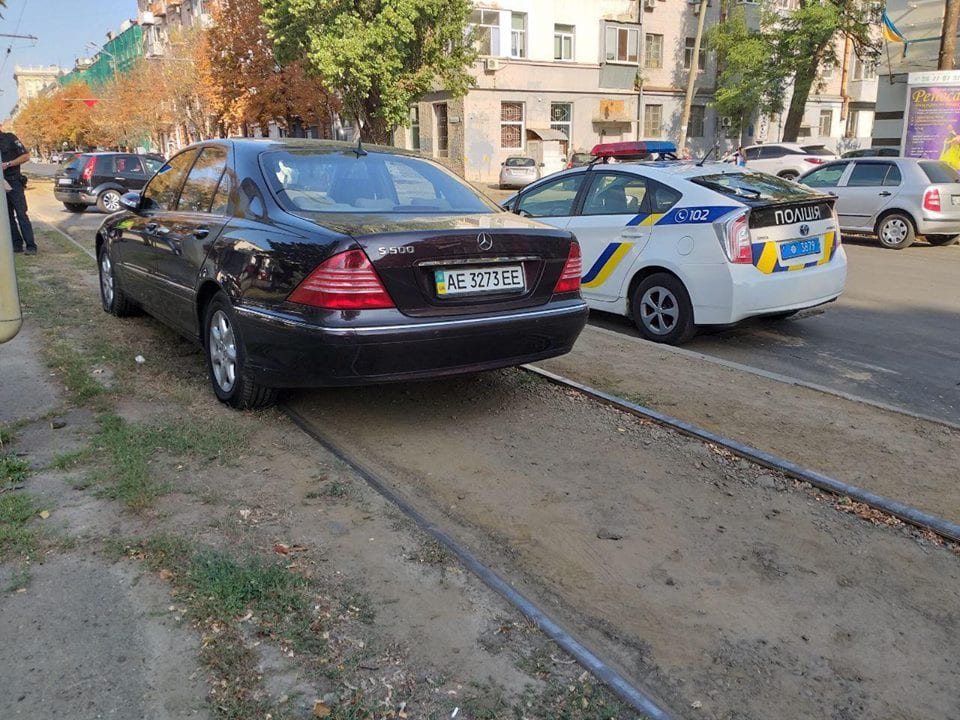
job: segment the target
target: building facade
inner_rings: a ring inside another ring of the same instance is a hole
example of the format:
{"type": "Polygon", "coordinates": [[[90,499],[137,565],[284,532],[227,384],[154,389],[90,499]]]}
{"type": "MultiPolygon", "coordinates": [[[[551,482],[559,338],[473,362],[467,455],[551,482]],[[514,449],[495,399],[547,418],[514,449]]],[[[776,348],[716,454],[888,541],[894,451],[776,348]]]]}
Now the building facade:
{"type": "Polygon", "coordinates": [[[24,67],[17,65],[14,71],[14,78],[17,90],[17,101],[11,112],[11,117],[15,117],[24,103],[28,100],[38,96],[48,88],[56,85],[60,77],[64,75],[66,71],[56,65],[36,67],[24,67]]]}
{"type": "MultiPolygon", "coordinates": [[[[701,3],[684,0],[596,0],[586,3],[575,0],[477,0],[470,22],[476,34],[480,56],[473,69],[476,85],[464,98],[453,98],[442,90],[425,96],[411,108],[410,125],[395,132],[395,144],[431,155],[472,181],[489,182],[497,178],[501,164],[509,155],[539,155],[547,137],[563,133],[562,152],[589,151],[596,143],[640,139],[678,140],[701,3]]],[[[851,45],[838,45],[839,66],[826,69],[808,101],[800,133],[803,143],[823,143],[839,151],[870,144],[877,84],[876,69],[857,58],[851,45]]],[[[717,144],[721,153],[742,144],[780,141],[786,112],[756,118],[737,128],[711,108],[717,81],[717,60],[704,41],[699,51],[697,76],[685,147],[698,156],[717,144]]],[[[720,22],[721,1],[709,0],[703,25],[708,29],[720,22]]],[[[729,3],[730,9],[742,6],[755,23],[759,17],[756,3],[729,3]]],[[[788,13],[796,0],[780,0],[780,10],[788,13]]]]}

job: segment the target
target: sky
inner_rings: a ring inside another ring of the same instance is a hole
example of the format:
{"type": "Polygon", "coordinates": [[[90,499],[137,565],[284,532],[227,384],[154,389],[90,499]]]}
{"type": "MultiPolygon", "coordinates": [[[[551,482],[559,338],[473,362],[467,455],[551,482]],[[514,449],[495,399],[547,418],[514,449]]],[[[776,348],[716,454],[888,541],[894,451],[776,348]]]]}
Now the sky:
{"type": "Polygon", "coordinates": [[[54,64],[67,69],[73,68],[75,58],[92,56],[96,52],[85,47],[92,41],[99,49],[106,40],[106,33],[110,30],[117,32],[123,20],[137,18],[137,0],[6,0],[6,9],[0,9],[0,34],[36,36],[37,41],[4,37],[0,37],[0,119],[7,118],[17,100],[16,84],[13,78],[15,66],[37,66],[54,64]]]}

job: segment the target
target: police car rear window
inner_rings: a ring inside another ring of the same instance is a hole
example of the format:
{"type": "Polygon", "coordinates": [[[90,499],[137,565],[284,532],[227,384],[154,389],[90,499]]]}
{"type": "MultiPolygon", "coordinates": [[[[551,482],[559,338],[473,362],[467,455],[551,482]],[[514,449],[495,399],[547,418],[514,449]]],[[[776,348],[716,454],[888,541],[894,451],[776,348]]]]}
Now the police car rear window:
{"type": "Polygon", "coordinates": [[[795,184],[770,175],[748,172],[732,172],[728,173],[713,174],[690,178],[691,181],[720,193],[741,199],[756,200],[771,200],[804,199],[812,196],[811,192],[795,184]]]}

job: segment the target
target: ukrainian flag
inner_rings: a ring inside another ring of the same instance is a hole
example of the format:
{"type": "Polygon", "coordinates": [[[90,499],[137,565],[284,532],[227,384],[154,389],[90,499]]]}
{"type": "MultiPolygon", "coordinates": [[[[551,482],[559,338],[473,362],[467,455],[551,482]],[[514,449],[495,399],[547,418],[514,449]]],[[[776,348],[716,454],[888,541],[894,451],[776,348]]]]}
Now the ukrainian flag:
{"type": "Polygon", "coordinates": [[[907,43],[906,39],[896,27],[884,10],[881,17],[882,27],[882,36],[887,42],[898,43],[907,43]]]}

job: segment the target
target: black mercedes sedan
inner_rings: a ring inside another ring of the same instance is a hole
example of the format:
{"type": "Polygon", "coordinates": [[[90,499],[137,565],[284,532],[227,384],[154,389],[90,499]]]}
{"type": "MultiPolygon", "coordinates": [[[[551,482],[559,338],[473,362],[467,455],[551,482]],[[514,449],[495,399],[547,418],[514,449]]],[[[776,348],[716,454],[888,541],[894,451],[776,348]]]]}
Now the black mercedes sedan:
{"type": "Polygon", "coordinates": [[[120,317],[142,309],[203,346],[213,389],[219,400],[239,409],[271,404],[279,389],[367,384],[430,378],[511,366],[568,353],[585,324],[588,309],[580,297],[581,253],[573,235],[503,211],[435,162],[396,149],[319,141],[230,139],[194,144],[170,159],[140,192],[122,196],[123,210],[105,219],[95,236],[103,310],[120,317]]]}

